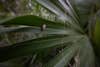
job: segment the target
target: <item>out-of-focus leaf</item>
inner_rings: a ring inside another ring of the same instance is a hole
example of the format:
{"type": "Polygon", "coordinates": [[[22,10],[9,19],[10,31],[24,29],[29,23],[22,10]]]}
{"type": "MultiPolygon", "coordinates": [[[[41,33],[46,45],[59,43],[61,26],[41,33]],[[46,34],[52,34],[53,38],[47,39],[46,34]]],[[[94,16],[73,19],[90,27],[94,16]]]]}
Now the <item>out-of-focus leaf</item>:
{"type": "Polygon", "coordinates": [[[100,12],[99,10],[96,16],[96,20],[94,21],[96,21],[93,31],[93,40],[95,44],[93,45],[95,49],[96,53],[96,54],[100,56],[100,51],[99,53],[100,49],[100,12]]]}
{"type": "Polygon", "coordinates": [[[84,37],[81,41],[80,39],[80,43],[78,44],[80,44],[80,48],[79,59],[80,67],[95,67],[95,57],[94,53],[93,48],[88,38],[86,37],[84,37]]]}
{"type": "Polygon", "coordinates": [[[100,0],[95,0],[96,2],[95,1],[96,5],[96,10],[100,9],[100,3],[99,5],[100,1],[100,0]]]}
{"type": "Polygon", "coordinates": [[[87,23],[89,19],[89,17],[91,13],[94,6],[95,2],[94,0],[69,0],[72,2],[73,6],[72,7],[76,10],[77,14],[79,17],[80,24],[84,27],[87,23]]]}

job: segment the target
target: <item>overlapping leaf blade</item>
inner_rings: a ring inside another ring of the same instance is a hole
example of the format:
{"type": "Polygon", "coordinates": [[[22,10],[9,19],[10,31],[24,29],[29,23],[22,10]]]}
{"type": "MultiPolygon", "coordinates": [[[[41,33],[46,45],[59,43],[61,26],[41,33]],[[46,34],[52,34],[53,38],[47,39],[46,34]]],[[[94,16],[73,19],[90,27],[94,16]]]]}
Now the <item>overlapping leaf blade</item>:
{"type": "Polygon", "coordinates": [[[75,52],[76,54],[79,49],[79,46],[77,44],[73,44],[71,45],[70,43],[69,47],[64,48],[62,52],[53,59],[52,61],[48,63],[45,67],[63,67],[67,66],[69,62],[75,54],[75,52]]]}
{"type": "Polygon", "coordinates": [[[78,40],[71,45],[68,45],[71,47],[67,47],[58,55],[51,61],[45,66],[48,67],[63,67],[67,66],[69,62],[72,58],[73,57],[74,57],[76,53],[80,53],[78,54],[79,56],[77,59],[76,63],[78,63],[80,67],[94,67],[95,63],[95,59],[93,49],[88,39],[86,38],[88,37],[84,38],[85,36],[82,38],[79,39],[81,40],[78,40]]]}
{"type": "Polygon", "coordinates": [[[5,20],[0,21],[0,24],[3,25],[24,25],[35,26],[40,27],[44,24],[49,28],[55,28],[59,29],[60,28],[64,28],[64,23],[58,22],[49,21],[33,15],[27,15],[25,16],[20,16],[8,18],[5,20]]]}
{"type": "Polygon", "coordinates": [[[78,39],[82,36],[74,36],[76,37],[71,36],[71,38],[69,35],[69,37],[65,35],[66,36],[62,35],[55,35],[53,36],[49,36],[35,39],[23,42],[19,43],[17,43],[13,45],[6,47],[4,47],[0,48],[0,53],[2,53],[0,56],[1,60],[0,58],[0,61],[6,61],[6,60],[18,57],[23,56],[29,55],[43,49],[49,48],[57,46],[61,46],[61,44],[67,43],[78,39]]]}
{"type": "Polygon", "coordinates": [[[21,27],[17,26],[19,27],[9,27],[0,29],[0,35],[2,35],[4,33],[17,32],[26,32],[39,33],[40,34],[45,33],[47,35],[58,35],[56,34],[63,35],[73,35],[80,34],[72,29],[65,29],[67,30],[63,29],[55,29],[47,28],[43,31],[41,31],[40,27],[36,27],[28,26],[19,26],[21,27]]]}

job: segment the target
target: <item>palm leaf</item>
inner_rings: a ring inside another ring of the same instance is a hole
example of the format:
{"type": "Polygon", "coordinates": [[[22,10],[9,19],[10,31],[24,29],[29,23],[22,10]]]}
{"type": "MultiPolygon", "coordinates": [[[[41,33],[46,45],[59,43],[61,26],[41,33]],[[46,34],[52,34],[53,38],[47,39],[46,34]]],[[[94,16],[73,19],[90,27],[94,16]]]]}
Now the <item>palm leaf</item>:
{"type": "Polygon", "coordinates": [[[29,15],[25,15],[27,16],[20,16],[8,18],[4,20],[0,21],[0,24],[3,25],[23,25],[36,26],[40,27],[44,24],[46,24],[49,29],[50,27],[53,28],[64,28],[63,25],[64,27],[64,23],[57,22],[59,23],[50,21],[37,17],[38,16],[29,15]]]}
{"type": "MultiPolygon", "coordinates": [[[[64,0],[54,0],[56,1],[50,0],[34,0],[37,2],[47,9],[55,14],[56,14],[57,18],[58,18],[64,21],[65,22],[61,22],[51,21],[41,18],[37,16],[29,15],[13,17],[9,18],[5,20],[0,21],[0,25],[21,25],[30,26],[26,28],[27,27],[9,29],[5,29],[5,31],[1,31],[0,33],[6,33],[10,32],[21,31],[25,29],[25,30],[27,29],[34,32],[35,33],[37,33],[38,30],[38,33],[42,34],[43,33],[47,35],[34,39],[19,43],[17,43],[13,45],[5,47],[0,48],[0,53],[3,53],[0,56],[0,62],[7,61],[7,60],[17,58],[17,57],[31,55],[38,52],[42,50],[49,49],[55,47],[59,47],[63,45],[65,46],[64,50],[60,53],[52,60],[47,64],[44,66],[49,67],[63,67],[67,66],[70,61],[75,55],[78,51],[79,52],[79,56],[78,60],[80,60],[79,63],[80,63],[80,67],[94,67],[94,53],[90,42],[85,34],[83,29],[82,28],[79,23],[82,23],[77,20],[79,20],[77,16],[79,15],[79,18],[81,18],[83,23],[84,17],[85,16],[81,16],[83,14],[87,14],[88,12],[88,10],[84,9],[86,13],[81,13],[81,9],[79,7],[79,11],[80,13],[78,15],[78,12],[74,10],[74,9],[73,3],[69,3],[74,1],[64,0]],[[46,25],[46,29],[43,30],[39,30],[44,26],[41,26],[45,24],[46,25]],[[68,44],[68,43],[73,43],[69,45],[68,44]]],[[[82,9],[84,5],[87,6],[87,2],[86,4],[81,5],[82,9]]],[[[74,3],[75,7],[77,7],[77,4],[75,4],[74,3]]],[[[78,5],[80,5],[79,3],[78,5]]],[[[87,16],[85,17],[87,18],[87,16]]],[[[87,19],[85,20],[87,21],[87,19]]],[[[89,6],[90,8],[90,5],[89,6]]]]}
{"type": "Polygon", "coordinates": [[[57,46],[61,46],[61,44],[67,43],[73,41],[71,40],[76,40],[81,37],[83,36],[75,36],[73,39],[73,36],[69,37],[71,36],[67,37],[66,38],[66,34],[65,36],[63,35],[55,35],[53,36],[49,36],[35,39],[23,42],[15,44],[11,46],[5,47],[0,48],[0,53],[2,53],[2,55],[0,55],[1,58],[0,61],[6,61],[6,60],[18,57],[32,54],[33,53],[43,49],[52,47],[57,46]]]}
{"type": "Polygon", "coordinates": [[[44,67],[63,67],[67,66],[69,62],[78,50],[79,48],[80,47],[76,45],[78,44],[72,44],[71,46],[71,43],[68,47],[64,48],[62,52],[58,55],[44,67]]]}

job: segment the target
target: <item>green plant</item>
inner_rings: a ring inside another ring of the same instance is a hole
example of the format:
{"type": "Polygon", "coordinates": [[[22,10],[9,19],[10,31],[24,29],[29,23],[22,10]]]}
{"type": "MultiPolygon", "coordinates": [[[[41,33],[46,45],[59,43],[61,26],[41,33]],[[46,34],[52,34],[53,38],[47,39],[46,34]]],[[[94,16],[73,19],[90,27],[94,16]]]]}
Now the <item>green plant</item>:
{"type": "MultiPolygon", "coordinates": [[[[96,37],[98,37],[100,35],[98,34],[99,30],[99,25],[98,27],[99,22],[96,22],[97,25],[92,25],[93,23],[95,24],[95,18],[97,18],[96,11],[97,13],[97,9],[95,12],[94,8],[95,4],[93,0],[92,0],[85,2],[85,0],[77,1],[79,0],[70,0],[72,1],[66,0],[34,0],[38,3],[54,14],[57,16],[55,17],[59,20],[53,21],[47,20],[37,16],[32,15],[28,15],[22,16],[13,17],[0,21],[0,25],[25,25],[25,27],[20,27],[16,28],[6,29],[0,31],[0,34],[4,33],[24,31],[32,31],[37,34],[39,33],[41,36],[31,40],[26,41],[19,43],[14,44],[10,46],[5,47],[1,47],[0,50],[1,55],[0,56],[0,62],[6,61],[12,59],[22,56],[32,55],[36,55],[40,57],[38,59],[44,58],[43,57],[43,56],[48,58],[49,59],[46,61],[44,61],[43,67],[62,67],[69,66],[69,64],[73,65],[73,67],[76,63],[76,67],[95,67],[95,54],[93,48],[94,47],[96,52],[99,52],[99,43],[98,43],[100,39],[96,37]],[[59,50],[58,51],[56,57],[54,54],[52,58],[49,58],[46,56],[50,53],[48,52],[54,49],[57,49],[59,50]],[[74,64],[71,63],[71,60],[74,60],[74,64]],[[92,40],[95,40],[93,41],[94,43],[92,47],[92,40]],[[94,19],[94,22],[92,21],[90,21],[94,19]],[[93,29],[90,28],[93,27],[93,29]],[[95,44],[96,42],[96,46],[95,44]],[[47,49],[47,53],[46,51],[47,49]],[[58,48],[61,48],[59,49],[58,48]]],[[[99,55],[98,53],[97,55],[99,55]]]]}

